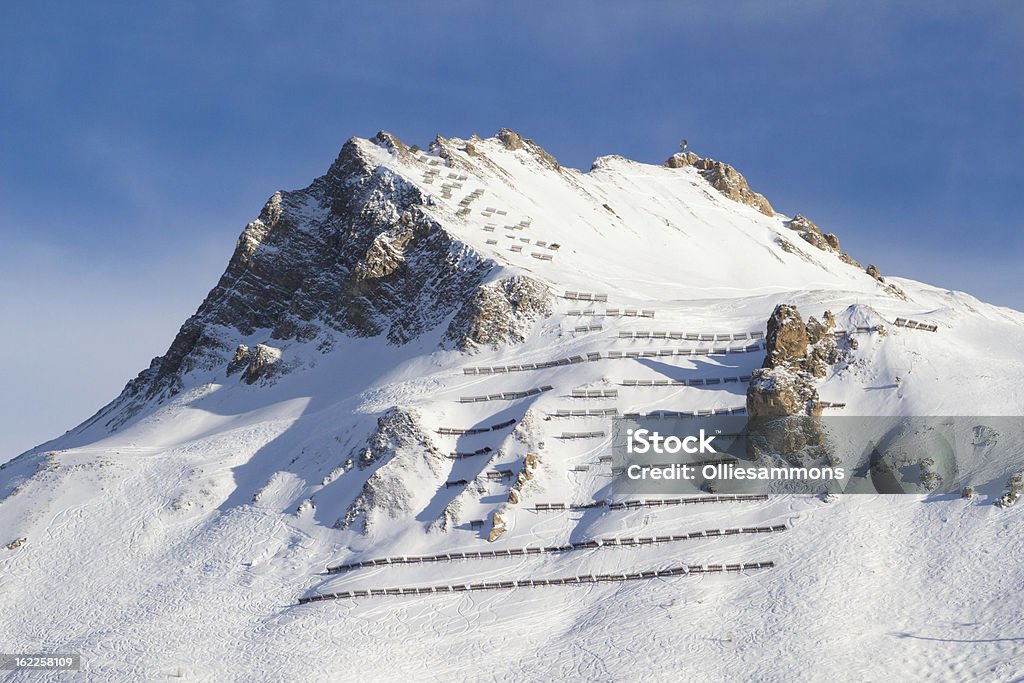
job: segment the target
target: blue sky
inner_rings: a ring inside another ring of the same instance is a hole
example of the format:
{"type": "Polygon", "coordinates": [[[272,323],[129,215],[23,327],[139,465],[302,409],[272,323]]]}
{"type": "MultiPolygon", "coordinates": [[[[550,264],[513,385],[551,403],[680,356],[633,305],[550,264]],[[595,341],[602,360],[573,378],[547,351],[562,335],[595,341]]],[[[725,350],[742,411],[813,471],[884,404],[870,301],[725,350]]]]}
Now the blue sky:
{"type": "Polygon", "coordinates": [[[61,432],[95,411],[167,344],[221,273],[240,230],[275,189],[301,187],[323,172],[347,137],[388,129],[411,143],[425,144],[435,135],[489,135],[505,125],[535,139],[567,165],[586,168],[597,155],[617,153],[648,162],[662,162],[685,135],[694,151],[733,163],[783,213],[801,212],[836,234],[854,256],[890,272],[969,292],[994,303],[1024,308],[1020,274],[1024,140],[1024,3],[857,2],[837,8],[831,2],[528,2],[509,4],[436,0],[432,2],[300,3],[19,3],[5,8],[0,37],[0,310],[7,334],[0,335],[0,460],[61,432]]]}

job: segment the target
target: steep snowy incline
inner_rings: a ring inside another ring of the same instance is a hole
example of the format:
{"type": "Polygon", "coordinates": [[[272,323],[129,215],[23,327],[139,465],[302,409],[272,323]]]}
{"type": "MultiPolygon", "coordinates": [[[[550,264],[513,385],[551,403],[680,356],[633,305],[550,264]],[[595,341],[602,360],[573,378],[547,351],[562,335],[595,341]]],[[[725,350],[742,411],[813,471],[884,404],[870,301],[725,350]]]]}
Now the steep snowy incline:
{"type": "Polygon", "coordinates": [[[611,416],[658,411],[745,413],[751,379],[765,362],[766,324],[779,304],[788,303],[835,345],[811,383],[829,411],[853,415],[1020,415],[1024,407],[1024,315],[916,282],[870,274],[806,218],[777,215],[732,168],[691,154],[675,155],[662,167],[604,156],[586,173],[562,167],[536,144],[504,129],[495,138],[438,139],[423,153],[386,134],[348,141],[329,172],[302,191],[276,193],[244,232],[223,277],[164,354],[87,424],[0,467],[0,569],[1,652],[40,648],[82,652],[92,676],[126,679],[168,674],[208,680],[249,680],[254,666],[282,680],[328,680],[340,671],[379,681],[385,674],[428,670],[434,678],[627,679],[641,669],[664,681],[695,665],[707,678],[724,677],[738,664],[768,680],[838,676],[858,665],[871,677],[914,672],[911,662],[964,677],[1010,678],[1006,662],[1024,625],[1018,593],[1024,576],[1019,510],[989,505],[1002,491],[1002,478],[972,499],[847,497],[834,503],[798,496],[631,507],[611,494],[611,416]],[[299,599],[337,592],[621,574],[766,561],[773,568],[604,583],[295,604],[299,599]],[[385,558],[588,544],[572,551],[364,567],[329,575],[326,567],[385,558]],[[687,539],[628,546],[603,540],[681,536],[687,539]],[[855,635],[859,650],[831,634],[840,627],[855,635]]]}

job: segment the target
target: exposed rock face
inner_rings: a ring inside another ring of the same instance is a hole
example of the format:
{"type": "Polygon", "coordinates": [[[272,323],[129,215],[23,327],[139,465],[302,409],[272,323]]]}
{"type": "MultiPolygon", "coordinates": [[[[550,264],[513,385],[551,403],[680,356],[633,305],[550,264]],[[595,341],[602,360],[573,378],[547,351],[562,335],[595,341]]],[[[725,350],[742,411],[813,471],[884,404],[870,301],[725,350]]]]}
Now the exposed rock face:
{"type": "Polygon", "coordinates": [[[906,294],[898,287],[894,284],[886,282],[879,269],[874,264],[869,264],[865,270],[866,274],[868,275],[884,286],[885,290],[902,299],[906,299],[906,294]]]}
{"type": "Polygon", "coordinates": [[[384,335],[391,344],[404,344],[450,317],[494,266],[440,227],[422,210],[427,198],[414,186],[376,161],[382,149],[393,155],[409,154],[408,148],[394,136],[382,131],[371,141],[348,140],[327,173],[302,190],[274,193],[259,215],[242,233],[225,273],[193,316],[186,321],[168,350],[128,384],[120,397],[93,417],[115,428],[132,417],[149,402],[162,400],[182,390],[182,377],[195,370],[211,371],[228,366],[231,373],[250,366],[249,350],[238,350],[237,339],[266,329],[268,346],[279,347],[273,340],[321,341],[326,349],[335,335],[371,336],[384,335]]]}
{"type": "Polygon", "coordinates": [[[385,148],[395,152],[404,157],[410,153],[409,147],[398,138],[392,134],[386,131],[380,131],[373,139],[373,141],[385,148]]]}
{"type": "Polygon", "coordinates": [[[507,149],[514,151],[525,148],[525,142],[521,136],[509,129],[502,128],[497,134],[497,137],[507,149]]]}
{"type": "MultiPolygon", "coordinates": [[[[834,253],[844,262],[859,269],[862,265],[841,249],[839,239],[834,233],[823,233],[817,225],[803,215],[798,214],[786,223],[787,227],[797,232],[805,241],[821,250],[834,253]]],[[[906,299],[905,293],[895,285],[887,283],[877,267],[873,265],[868,265],[865,272],[880,283],[884,285],[886,290],[899,298],[906,299]]],[[[790,252],[794,251],[791,245],[786,245],[784,240],[779,243],[784,250],[790,252]]]]}
{"type": "Polygon", "coordinates": [[[506,522],[502,515],[499,511],[494,511],[492,518],[492,529],[488,536],[488,541],[493,542],[499,538],[506,530],[506,522]]]}
{"type": "Polygon", "coordinates": [[[454,317],[445,334],[444,341],[464,351],[483,346],[496,348],[504,344],[523,342],[534,323],[540,318],[551,314],[553,295],[548,287],[526,276],[518,275],[481,286],[454,317]]]}
{"type": "Polygon", "coordinates": [[[280,362],[281,358],[280,351],[263,344],[258,344],[249,355],[250,359],[242,378],[246,383],[251,385],[261,380],[267,380],[280,372],[280,362]]]}
{"type": "Polygon", "coordinates": [[[434,444],[427,431],[421,426],[419,415],[410,410],[394,406],[378,419],[376,429],[368,439],[365,446],[359,450],[354,459],[360,469],[364,469],[377,463],[384,457],[401,449],[421,450],[429,455],[442,458],[441,454],[434,444]]]}
{"type": "Polygon", "coordinates": [[[819,322],[813,316],[808,320],[806,327],[808,338],[808,353],[804,365],[804,369],[817,377],[824,377],[827,373],[829,368],[840,359],[840,352],[837,345],[835,336],[832,331],[836,323],[827,310],[824,322],[819,322]]]}
{"type": "Polygon", "coordinates": [[[768,322],[766,338],[767,352],[763,367],[754,371],[747,393],[747,410],[750,417],[777,417],[789,415],[821,415],[821,407],[817,392],[813,385],[813,377],[824,377],[830,366],[839,360],[839,353],[832,330],[835,324],[834,317],[828,311],[822,323],[812,317],[805,325],[796,307],[788,304],[778,305],[768,322]]]}
{"type": "Polygon", "coordinates": [[[798,214],[786,223],[787,227],[797,232],[805,241],[821,250],[836,253],[840,259],[849,264],[859,268],[860,264],[848,254],[841,250],[839,238],[833,233],[823,233],[818,226],[805,216],[798,214]]]}
{"type": "Polygon", "coordinates": [[[1019,472],[1009,477],[1006,487],[1006,491],[995,501],[995,505],[1002,508],[1009,508],[1015,505],[1019,500],[1024,491],[1024,472],[1019,472]]]}
{"type": "Polygon", "coordinates": [[[516,480],[510,488],[509,497],[509,502],[517,505],[520,501],[522,490],[526,483],[532,479],[535,471],[539,465],[539,457],[534,453],[529,453],[525,456],[522,469],[517,476],[516,480]]]}
{"type": "Polygon", "coordinates": [[[792,305],[784,304],[777,306],[768,322],[766,339],[767,351],[764,367],[773,368],[783,365],[792,365],[803,361],[806,357],[808,342],[807,330],[796,307],[792,305]]]}
{"type": "Polygon", "coordinates": [[[707,181],[716,189],[729,198],[748,205],[769,216],[774,216],[774,211],[766,198],[762,195],[751,190],[744,176],[733,167],[725,163],[708,158],[702,158],[692,152],[680,152],[675,154],[666,161],[664,165],[670,168],[679,168],[690,166],[696,168],[707,181]]]}
{"type": "Polygon", "coordinates": [[[250,355],[249,347],[245,344],[239,344],[236,349],[235,353],[228,365],[227,372],[229,376],[238,372],[247,366],[250,361],[250,355]]]}
{"type": "Polygon", "coordinates": [[[561,167],[557,159],[532,140],[523,138],[512,130],[503,128],[497,133],[497,137],[507,149],[514,151],[517,150],[526,150],[544,165],[554,170],[560,170],[561,167]]]}
{"type": "Polygon", "coordinates": [[[817,391],[806,379],[784,368],[763,368],[756,370],[747,391],[747,412],[752,417],[777,417],[799,415],[817,416],[821,414],[821,406],[817,391]]]}
{"type": "Polygon", "coordinates": [[[11,551],[16,550],[23,546],[27,542],[27,538],[23,537],[19,537],[9,543],[5,546],[7,550],[11,551]]]}
{"type": "Polygon", "coordinates": [[[355,528],[365,533],[371,528],[376,518],[382,515],[394,518],[414,513],[415,492],[408,487],[419,479],[437,480],[442,476],[445,459],[421,424],[419,415],[410,410],[397,407],[391,409],[378,419],[377,427],[366,443],[353,458],[360,470],[377,465],[376,471],[369,477],[343,517],[334,524],[336,528],[355,528]]]}
{"type": "Polygon", "coordinates": [[[836,322],[830,312],[826,312],[823,323],[812,317],[805,326],[796,306],[781,303],[769,320],[766,338],[767,350],[764,366],[754,371],[747,392],[748,426],[750,430],[748,453],[754,458],[777,457],[795,464],[827,455],[827,436],[814,418],[821,415],[822,407],[814,382],[814,378],[824,376],[831,365],[840,359],[832,329],[836,322]]]}

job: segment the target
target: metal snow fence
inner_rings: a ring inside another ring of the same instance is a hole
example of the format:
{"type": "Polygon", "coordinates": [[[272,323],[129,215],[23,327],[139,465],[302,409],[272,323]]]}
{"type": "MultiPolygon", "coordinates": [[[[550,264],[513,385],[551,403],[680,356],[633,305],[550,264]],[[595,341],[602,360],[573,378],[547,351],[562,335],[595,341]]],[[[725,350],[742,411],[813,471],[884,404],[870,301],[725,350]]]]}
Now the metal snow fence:
{"type": "Polygon", "coordinates": [[[618,391],[614,389],[599,389],[595,390],[585,389],[574,389],[571,393],[571,398],[582,399],[607,398],[614,398],[618,396],[618,391]]]}
{"type": "Polygon", "coordinates": [[[897,326],[904,327],[910,329],[917,329],[932,332],[937,332],[939,326],[932,324],[926,323],[910,319],[898,318],[892,323],[897,326]]]}
{"type": "Polygon", "coordinates": [[[479,455],[484,455],[493,452],[492,447],[484,447],[471,452],[464,452],[454,451],[448,456],[453,459],[460,459],[478,456],[479,455]]]}
{"type": "Polygon", "coordinates": [[[591,584],[601,582],[620,582],[706,573],[737,572],[774,568],[774,561],[760,561],[762,562],[744,563],[697,565],[684,565],[658,570],[650,570],[630,573],[594,574],[547,579],[525,579],[466,584],[361,590],[343,591],[299,598],[298,604],[306,604],[320,601],[366,597],[422,595],[442,593],[556,586],[591,584]]]}

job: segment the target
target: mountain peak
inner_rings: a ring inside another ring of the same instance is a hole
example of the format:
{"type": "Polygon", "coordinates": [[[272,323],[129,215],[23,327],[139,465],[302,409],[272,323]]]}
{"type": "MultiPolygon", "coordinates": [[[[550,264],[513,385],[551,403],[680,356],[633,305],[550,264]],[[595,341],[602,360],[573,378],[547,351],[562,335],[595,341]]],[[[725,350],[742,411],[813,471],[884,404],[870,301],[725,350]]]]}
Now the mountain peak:
{"type": "Polygon", "coordinates": [[[625,281],[638,299],[661,297],[659,290],[634,277],[641,270],[672,272],[676,291],[727,292],[738,286],[796,289],[809,278],[830,287],[899,292],[894,286],[870,276],[838,248],[838,239],[801,216],[790,221],[774,213],[765,198],[750,189],[742,175],[729,165],[688,152],[675,153],[661,168],[613,155],[597,158],[590,174],[566,171],[538,144],[505,127],[492,138],[448,138],[438,135],[424,153],[383,129],[370,139],[349,138],[325,174],[300,191],[276,191],[242,232],[224,274],[169,347],[91,422],[117,428],[190,388],[223,381],[241,368],[247,381],[261,385],[315,364],[316,354],[327,354],[344,338],[381,337],[397,347],[422,338],[437,347],[471,351],[525,342],[553,312],[552,295],[561,289],[609,288],[625,281]],[[733,268],[723,254],[748,253],[760,263],[758,270],[733,268]],[[686,271],[678,270],[674,253],[688,253],[686,271]],[[733,217],[722,224],[722,211],[733,217]]]}

